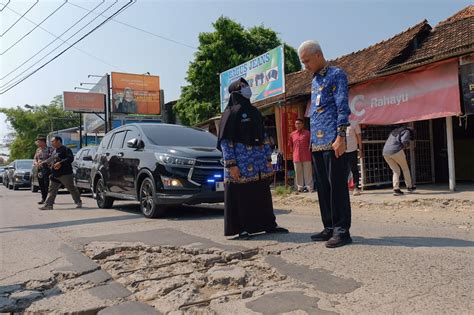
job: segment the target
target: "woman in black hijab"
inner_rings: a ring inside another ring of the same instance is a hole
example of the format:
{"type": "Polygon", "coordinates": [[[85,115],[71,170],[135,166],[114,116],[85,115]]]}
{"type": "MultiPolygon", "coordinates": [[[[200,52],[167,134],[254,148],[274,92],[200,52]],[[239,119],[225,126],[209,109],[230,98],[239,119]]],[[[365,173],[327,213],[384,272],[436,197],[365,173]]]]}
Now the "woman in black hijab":
{"type": "Polygon", "coordinates": [[[237,239],[249,239],[252,233],[264,232],[271,233],[285,233],[289,231],[278,226],[273,211],[272,198],[269,185],[274,172],[271,163],[271,150],[264,133],[263,118],[260,112],[250,103],[251,91],[247,81],[242,78],[230,84],[229,89],[230,96],[229,102],[221,118],[218,142],[218,147],[223,153],[225,165],[225,216],[224,221],[226,237],[238,234],[237,239]]]}

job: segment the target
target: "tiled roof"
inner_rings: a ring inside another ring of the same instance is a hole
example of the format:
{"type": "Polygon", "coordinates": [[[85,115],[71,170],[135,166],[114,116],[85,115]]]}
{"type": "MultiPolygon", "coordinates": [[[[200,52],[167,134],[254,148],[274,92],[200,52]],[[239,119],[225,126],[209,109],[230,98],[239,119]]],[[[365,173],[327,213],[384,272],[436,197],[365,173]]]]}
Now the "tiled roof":
{"type": "Polygon", "coordinates": [[[429,35],[406,61],[395,68],[402,68],[411,65],[417,65],[429,63],[435,61],[457,56],[474,51],[474,6],[469,6],[446,20],[441,22],[431,31],[429,35]]]}
{"type": "Polygon", "coordinates": [[[451,22],[460,20],[465,18],[474,16],[474,5],[470,5],[458,12],[452,16],[445,20],[440,22],[436,27],[441,26],[445,24],[451,23],[451,22]]]}
{"type": "MultiPolygon", "coordinates": [[[[348,75],[349,83],[352,84],[363,81],[375,76],[378,71],[406,57],[414,48],[413,43],[416,39],[421,38],[427,35],[431,28],[425,20],[403,32],[396,35],[391,38],[378,43],[361,50],[338,58],[328,62],[332,65],[337,66],[345,70],[348,75]]],[[[310,84],[312,76],[308,71],[300,71],[286,75],[286,90],[287,98],[295,97],[299,95],[310,94],[310,84]]],[[[282,95],[256,103],[255,106],[260,107],[283,99],[282,95]]]]}

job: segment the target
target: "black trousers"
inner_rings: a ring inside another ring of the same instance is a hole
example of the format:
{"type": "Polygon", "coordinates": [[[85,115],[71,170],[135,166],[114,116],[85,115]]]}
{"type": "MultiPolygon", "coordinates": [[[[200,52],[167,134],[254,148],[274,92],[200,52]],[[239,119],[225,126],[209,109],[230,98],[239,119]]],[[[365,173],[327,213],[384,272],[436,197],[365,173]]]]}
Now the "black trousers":
{"type": "Polygon", "coordinates": [[[44,173],[42,177],[38,177],[39,187],[41,192],[42,200],[45,201],[48,195],[49,185],[49,173],[48,173],[45,175],[44,173]]]}
{"type": "Polygon", "coordinates": [[[356,188],[359,188],[360,172],[359,173],[358,162],[358,152],[357,150],[355,151],[346,153],[347,157],[348,165],[348,171],[352,172],[354,184],[356,188]]]}
{"type": "Polygon", "coordinates": [[[337,159],[333,150],[325,151],[313,152],[313,157],[315,162],[316,174],[316,181],[320,210],[324,228],[329,229],[334,229],[334,233],[344,233],[349,231],[351,224],[351,210],[348,185],[347,181],[348,171],[347,155],[345,154],[337,159]]]}

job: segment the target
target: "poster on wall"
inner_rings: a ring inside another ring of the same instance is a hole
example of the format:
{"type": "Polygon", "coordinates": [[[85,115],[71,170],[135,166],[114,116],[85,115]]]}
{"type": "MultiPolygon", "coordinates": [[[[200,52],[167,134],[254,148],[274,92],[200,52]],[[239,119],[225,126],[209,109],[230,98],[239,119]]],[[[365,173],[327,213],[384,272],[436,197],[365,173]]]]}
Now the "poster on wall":
{"type": "Polygon", "coordinates": [[[246,79],[249,83],[252,93],[251,102],[260,101],[267,98],[285,93],[284,55],[284,50],[283,45],[275,48],[247,62],[221,73],[220,76],[220,90],[221,112],[223,112],[227,106],[229,97],[228,88],[233,82],[241,78],[246,79]]]}
{"type": "Polygon", "coordinates": [[[157,76],[113,72],[111,73],[112,89],[112,112],[115,113],[131,114],[152,115],[159,115],[161,111],[160,100],[160,78],[157,76]]]}

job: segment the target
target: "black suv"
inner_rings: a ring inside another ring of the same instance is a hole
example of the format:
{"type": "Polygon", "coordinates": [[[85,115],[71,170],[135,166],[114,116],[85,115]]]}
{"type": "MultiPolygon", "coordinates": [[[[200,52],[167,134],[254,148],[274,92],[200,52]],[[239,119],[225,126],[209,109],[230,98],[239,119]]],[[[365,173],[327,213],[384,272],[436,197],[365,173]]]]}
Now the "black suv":
{"type": "Polygon", "coordinates": [[[77,188],[83,192],[91,190],[91,171],[93,160],[98,146],[88,146],[79,150],[75,156],[72,166],[73,168],[74,182],[77,188]]]}
{"type": "Polygon", "coordinates": [[[95,155],[91,171],[92,185],[94,195],[100,208],[111,208],[115,199],[130,200],[138,200],[143,214],[150,218],[162,216],[168,207],[174,205],[224,202],[223,187],[223,162],[221,152],[216,149],[217,138],[210,133],[201,129],[167,124],[143,123],[136,123],[122,126],[108,133],[103,139],[95,155]]]}

